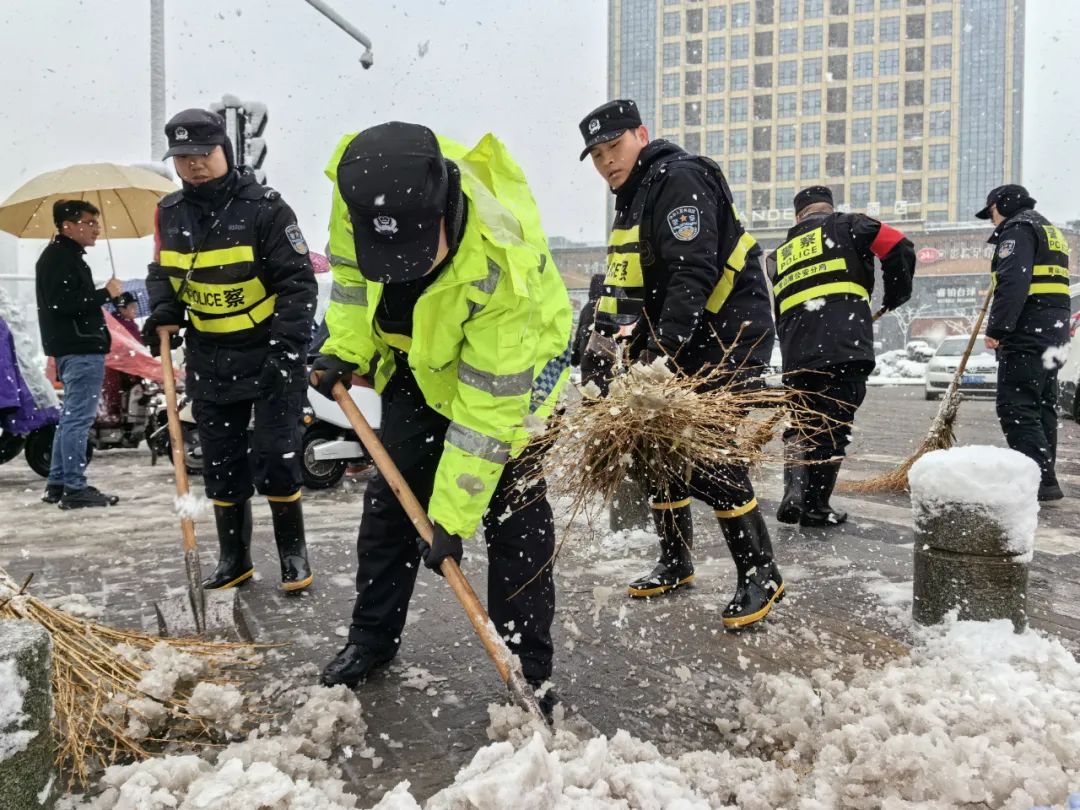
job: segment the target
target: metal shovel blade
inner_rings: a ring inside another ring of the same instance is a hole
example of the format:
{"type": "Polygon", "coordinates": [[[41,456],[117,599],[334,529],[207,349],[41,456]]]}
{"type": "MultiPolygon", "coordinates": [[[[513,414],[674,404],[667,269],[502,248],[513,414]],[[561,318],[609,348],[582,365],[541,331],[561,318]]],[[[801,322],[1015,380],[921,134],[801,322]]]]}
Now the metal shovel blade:
{"type": "Polygon", "coordinates": [[[202,636],[251,643],[253,637],[244,617],[236,589],[214,590],[200,590],[203,600],[204,627],[200,629],[189,593],[185,593],[154,603],[158,624],[158,633],[163,637],[191,637],[202,636]]]}

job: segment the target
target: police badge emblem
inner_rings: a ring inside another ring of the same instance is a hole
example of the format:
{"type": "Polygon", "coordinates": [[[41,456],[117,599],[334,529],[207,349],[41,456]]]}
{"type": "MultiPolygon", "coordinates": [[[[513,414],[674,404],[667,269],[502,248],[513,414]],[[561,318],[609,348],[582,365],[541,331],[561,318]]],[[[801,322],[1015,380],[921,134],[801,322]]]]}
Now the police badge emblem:
{"type": "Polygon", "coordinates": [[[588,130],[591,135],[595,134],[599,131],[601,126],[599,120],[594,118],[589,121],[588,130]]]}
{"type": "Polygon", "coordinates": [[[373,217],[373,227],[376,233],[381,236],[386,236],[396,234],[398,229],[396,220],[392,217],[384,215],[373,217]]]}
{"type": "Polygon", "coordinates": [[[694,206],[680,206],[670,211],[667,215],[667,221],[675,238],[681,241],[692,241],[698,234],[700,230],[700,223],[699,210],[694,206]]]}
{"type": "Polygon", "coordinates": [[[1015,245],[1015,240],[1006,240],[999,245],[998,254],[998,258],[1006,258],[1014,253],[1015,245]]]}
{"type": "Polygon", "coordinates": [[[299,254],[303,255],[308,253],[308,247],[300,229],[297,224],[291,224],[285,228],[285,234],[294,251],[299,254]]]}
{"type": "Polygon", "coordinates": [[[175,140],[180,141],[184,141],[188,140],[189,135],[187,129],[181,126],[177,126],[174,131],[174,136],[175,140]]]}

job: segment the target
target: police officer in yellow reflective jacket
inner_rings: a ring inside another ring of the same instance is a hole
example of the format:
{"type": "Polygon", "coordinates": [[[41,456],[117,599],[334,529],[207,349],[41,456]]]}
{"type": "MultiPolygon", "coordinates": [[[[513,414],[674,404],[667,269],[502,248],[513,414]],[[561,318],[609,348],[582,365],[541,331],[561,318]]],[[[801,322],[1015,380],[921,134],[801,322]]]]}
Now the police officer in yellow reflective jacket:
{"type": "Polygon", "coordinates": [[[817,415],[785,430],[785,492],[777,513],[777,520],[814,528],[842,524],[848,515],[832,508],[829,502],[849,439],[853,419],[866,394],[866,381],[875,364],[870,303],[875,281],[875,258],[881,261],[884,288],[883,307],[890,311],[910,299],[916,257],[913,245],[899,230],[864,215],[834,211],[832,191],[823,185],[802,189],[793,200],[797,221],[769,261],[786,386],[799,393],[803,404],[817,415]]]}
{"type": "Polygon", "coordinates": [[[489,134],[470,150],[417,124],[390,122],[343,137],[326,170],[335,185],[330,231],[330,259],[335,279],[326,319],[329,335],[315,364],[311,383],[328,396],[336,381],[348,385],[354,373],[370,378],[383,398],[382,441],[436,527],[433,545],[423,543],[384,478],[377,475],[367,487],[358,538],[357,594],[347,644],[323,670],[322,683],[355,685],[397,653],[420,560],[436,572],[448,556],[460,561],[464,543],[482,523],[489,558],[488,607],[493,622],[521,660],[525,678],[538,687],[551,675],[552,652],[554,524],[545,485],[536,468],[538,449],[528,445],[527,423],[549,416],[568,374],[571,313],[567,292],[549,253],[538,212],[522,172],[498,140],[489,134]]]}
{"type": "Polygon", "coordinates": [[[222,117],[206,110],[189,109],[175,115],[166,126],[170,156],[183,183],[182,190],[162,198],[157,211],[155,254],[147,279],[152,311],[143,328],[143,340],[156,355],[159,348],[157,327],[186,325],[186,392],[192,398],[203,457],[206,494],[213,501],[220,549],[219,564],[204,584],[207,589],[229,588],[250,579],[254,571],[250,553],[252,526],[251,497],[255,489],[269,500],[281,570],[281,588],[298,592],[311,583],[300,497],[300,424],[305,388],[304,368],[316,301],[316,285],[307,247],[293,212],[276,191],[258,183],[250,170],[237,169],[222,117]],[[249,444],[248,425],[254,414],[254,427],[249,444]]]}
{"type": "MultiPolygon", "coordinates": [[[[661,358],[679,373],[692,375],[726,365],[737,381],[759,377],[773,346],[773,322],[759,246],[741,225],[726,180],[716,164],[662,139],[650,142],[634,101],[609,101],[586,116],[579,125],[586,146],[580,158],[589,157],[615,195],[615,216],[609,243],[605,289],[597,308],[593,330],[610,338],[629,332],[629,358],[647,364],[661,358]]],[[[701,498],[715,511],[738,571],[736,593],[722,615],[723,626],[734,629],[762,620],[784,593],[783,580],[773,560],[772,544],[745,465],[733,464],[714,470],[696,469],[687,481],[683,471],[672,471],[667,480],[647,482],[660,544],[660,558],[652,571],[629,584],[631,597],[651,597],[668,591],[693,580],[691,497],[701,498]]],[[[591,359],[583,356],[583,373],[591,359]]]]}
{"type": "Polygon", "coordinates": [[[1062,360],[1057,350],[1069,341],[1070,296],[1069,285],[1069,246],[1062,232],[1034,209],[1036,202],[1022,185],[1004,185],[989,192],[985,207],[975,215],[981,219],[991,219],[996,226],[988,241],[997,246],[991,265],[994,293],[986,329],[986,346],[998,352],[997,413],[1009,446],[1033,459],[1042,470],[1038,497],[1041,502],[1064,498],[1055,473],[1057,434],[1056,398],[1057,394],[1057,372],[1062,360]]]}

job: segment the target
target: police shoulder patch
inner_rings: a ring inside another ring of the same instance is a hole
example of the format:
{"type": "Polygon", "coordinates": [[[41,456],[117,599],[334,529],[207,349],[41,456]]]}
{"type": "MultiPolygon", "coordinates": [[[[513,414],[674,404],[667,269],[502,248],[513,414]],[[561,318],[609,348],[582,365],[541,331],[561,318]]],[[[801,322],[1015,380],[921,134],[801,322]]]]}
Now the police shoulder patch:
{"type": "Polygon", "coordinates": [[[998,249],[998,258],[1006,258],[1014,253],[1015,247],[1015,240],[1010,239],[1001,243],[998,249]]]}
{"type": "Polygon", "coordinates": [[[680,206],[671,210],[667,215],[666,219],[675,238],[681,241],[691,241],[700,233],[700,215],[697,206],[680,206]]]}
{"type": "Polygon", "coordinates": [[[285,228],[285,234],[290,244],[297,253],[303,255],[308,253],[308,246],[297,224],[291,224],[285,228]]]}

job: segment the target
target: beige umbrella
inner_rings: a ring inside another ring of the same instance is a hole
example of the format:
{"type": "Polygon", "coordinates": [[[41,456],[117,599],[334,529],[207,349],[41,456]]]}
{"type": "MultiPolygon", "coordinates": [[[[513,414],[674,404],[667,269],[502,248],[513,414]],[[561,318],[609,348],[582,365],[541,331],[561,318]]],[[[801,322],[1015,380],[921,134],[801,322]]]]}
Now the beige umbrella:
{"type": "Polygon", "coordinates": [[[101,212],[102,234],[107,241],[113,238],[135,238],[151,235],[154,229],[154,211],[161,197],[177,188],[170,180],[146,168],[108,163],[77,164],[42,174],[27,182],[0,204],[0,229],[21,238],[51,239],[57,232],[51,215],[54,202],[65,199],[80,199],[92,202],[101,212]]]}

